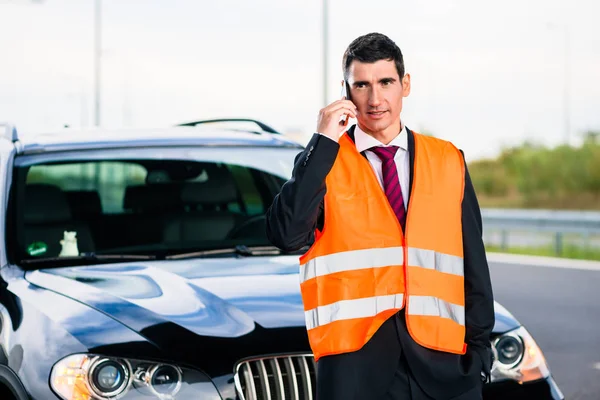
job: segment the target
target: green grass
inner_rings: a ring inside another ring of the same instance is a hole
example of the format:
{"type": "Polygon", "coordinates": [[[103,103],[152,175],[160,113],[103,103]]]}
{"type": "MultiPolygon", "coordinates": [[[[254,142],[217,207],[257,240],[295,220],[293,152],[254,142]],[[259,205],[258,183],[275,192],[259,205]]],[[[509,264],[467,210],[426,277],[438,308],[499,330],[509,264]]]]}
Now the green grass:
{"type": "Polygon", "coordinates": [[[543,256],[558,257],[576,259],[593,260],[600,261],[600,248],[585,248],[580,246],[566,245],[564,246],[561,254],[557,255],[553,246],[533,247],[509,247],[506,251],[502,250],[500,246],[495,246],[487,245],[486,250],[490,252],[496,252],[516,254],[532,255],[543,256]]]}

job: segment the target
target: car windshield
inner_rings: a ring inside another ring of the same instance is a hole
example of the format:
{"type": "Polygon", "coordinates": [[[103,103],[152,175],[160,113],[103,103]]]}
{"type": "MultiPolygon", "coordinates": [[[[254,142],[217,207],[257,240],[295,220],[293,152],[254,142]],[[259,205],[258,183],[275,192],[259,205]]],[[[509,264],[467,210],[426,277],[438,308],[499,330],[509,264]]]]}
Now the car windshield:
{"type": "Polygon", "coordinates": [[[47,267],[58,260],[84,256],[87,261],[112,260],[116,262],[143,256],[162,258],[208,250],[270,245],[266,236],[264,214],[282,185],[291,174],[294,158],[300,148],[229,148],[188,147],[178,148],[116,149],[27,155],[16,158],[11,193],[11,211],[12,247],[14,259],[30,268],[47,267]]]}

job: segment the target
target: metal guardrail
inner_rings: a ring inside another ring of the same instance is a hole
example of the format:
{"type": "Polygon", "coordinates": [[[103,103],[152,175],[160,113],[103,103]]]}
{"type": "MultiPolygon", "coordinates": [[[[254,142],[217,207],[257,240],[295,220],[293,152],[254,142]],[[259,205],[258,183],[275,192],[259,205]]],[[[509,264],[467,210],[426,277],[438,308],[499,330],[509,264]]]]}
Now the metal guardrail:
{"type": "Polygon", "coordinates": [[[557,255],[562,253],[565,234],[576,234],[582,237],[585,247],[589,246],[591,236],[600,235],[600,212],[588,211],[537,210],[521,209],[495,209],[487,208],[481,210],[483,222],[484,237],[491,232],[501,232],[501,249],[506,250],[509,246],[509,233],[514,232],[525,232],[554,234],[554,248],[557,255]]]}

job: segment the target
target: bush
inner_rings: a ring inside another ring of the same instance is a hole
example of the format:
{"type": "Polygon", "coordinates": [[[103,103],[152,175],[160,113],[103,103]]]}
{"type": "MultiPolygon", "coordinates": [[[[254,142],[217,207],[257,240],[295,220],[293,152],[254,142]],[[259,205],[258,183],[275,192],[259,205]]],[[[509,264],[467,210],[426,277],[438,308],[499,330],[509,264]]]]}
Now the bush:
{"type": "Polygon", "coordinates": [[[509,205],[519,207],[544,208],[575,208],[600,209],[600,133],[588,132],[582,145],[577,147],[563,145],[553,148],[548,148],[529,142],[517,147],[504,149],[497,159],[480,160],[469,163],[469,169],[475,189],[481,199],[482,206],[496,206],[509,205]]]}

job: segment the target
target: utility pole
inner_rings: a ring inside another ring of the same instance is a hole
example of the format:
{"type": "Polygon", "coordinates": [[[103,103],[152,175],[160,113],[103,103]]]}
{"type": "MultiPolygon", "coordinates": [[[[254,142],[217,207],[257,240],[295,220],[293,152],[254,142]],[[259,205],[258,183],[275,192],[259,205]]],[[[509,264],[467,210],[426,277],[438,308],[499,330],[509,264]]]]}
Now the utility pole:
{"type": "Polygon", "coordinates": [[[95,0],[94,25],[94,69],[94,125],[98,128],[101,124],[101,70],[102,36],[102,31],[101,24],[102,20],[101,15],[102,9],[101,4],[101,0],[95,0]]]}
{"type": "Polygon", "coordinates": [[[329,49],[328,40],[329,42],[328,33],[328,0],[322,0],[322,40],[323,62],[322,80],[323,100],[323,107],[328,104],[328,86],[329,82],[328,75],[328,47],[329,49]]]}
{"type": "MultiPolygon", "coordinates": [[[[94,127],[100,127],[101,123],[101,67],[102,45],[102,7],[101,0],[95,0],[94,9],[94,127]]],[[[96,161],[94,171],[95,183],[95,187],[99,189],[101,180],[100,176],[102,172],[101,167],[99,162],[96,161]]]]}
{"type": "Polygon", "coordinates": [[[569,78],[570,74],[570,36],[568,27],[565,23],[564,28],[564,83],[563,104],[565,137],[565,141],[567,145],[570,143],[570,100],[569,102],[570,96],[569,86],[570,80],[569,78]]]}
{"type": "Polygon", "coordinates": [[[567,23],[560,24],[550,23],[548,27],[559,31],[563,33],[564,46],[563,51],[563,75],[563,107],[564,141],[567,146],[570,142],[571,134],[570,119],[570,64],[570,33],[567,23]]]}

